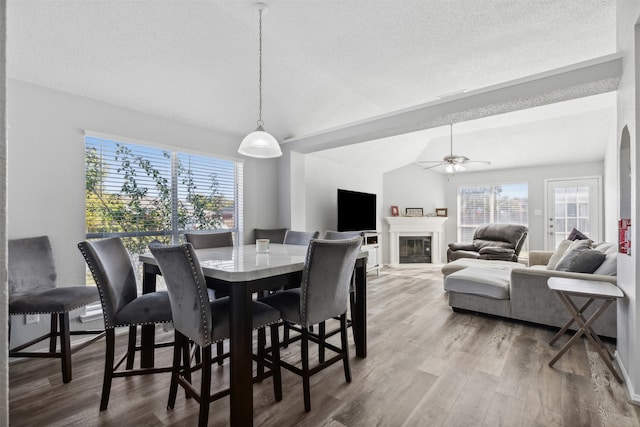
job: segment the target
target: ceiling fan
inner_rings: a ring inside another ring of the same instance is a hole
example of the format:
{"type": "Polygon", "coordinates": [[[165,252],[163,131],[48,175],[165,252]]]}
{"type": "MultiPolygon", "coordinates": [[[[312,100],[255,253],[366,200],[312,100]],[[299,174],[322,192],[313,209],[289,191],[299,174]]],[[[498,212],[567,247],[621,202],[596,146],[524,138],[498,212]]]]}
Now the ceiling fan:
{"type": "Polygon", "coordinates": [[[452,173],[466,170],[466,168],[462,165],[470,163],[480,163],[490,165],[491,161],[486,161],[470,160],[467,156],[453,154],[452,142],[453,138],[453,126],[451,123],[450,128],[450,154],[443,157],[443,160],[433,161],[418,161],[416,162],[422,166],[432,164],[423,168],[426,169],[430,169],[445,165],[444,168],[447,173],[452,173]]]}

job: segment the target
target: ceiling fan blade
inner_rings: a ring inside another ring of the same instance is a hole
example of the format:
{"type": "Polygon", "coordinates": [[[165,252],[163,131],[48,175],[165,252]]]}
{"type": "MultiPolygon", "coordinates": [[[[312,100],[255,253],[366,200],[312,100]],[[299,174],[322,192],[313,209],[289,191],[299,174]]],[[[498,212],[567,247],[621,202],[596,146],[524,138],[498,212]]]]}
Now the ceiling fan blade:
{"type": "Polygon", "coordinates": [[[435,168],[439,166],[445,165],[446,163],[441,162],[437,162],[436,164],[429,166],[424,166],[419,163],[436,163],[434,162],[415,162],[421,165],[419,166],[423,166],[423,170],[425,170],[435,168]]]}
{"type": "Polygon", "coordinates": [[[464,164],[471,163],[479,163],[489,165],[491,164],[491,161],[485,161],[471,160],[467,160],[463,162],[464,164]]]}

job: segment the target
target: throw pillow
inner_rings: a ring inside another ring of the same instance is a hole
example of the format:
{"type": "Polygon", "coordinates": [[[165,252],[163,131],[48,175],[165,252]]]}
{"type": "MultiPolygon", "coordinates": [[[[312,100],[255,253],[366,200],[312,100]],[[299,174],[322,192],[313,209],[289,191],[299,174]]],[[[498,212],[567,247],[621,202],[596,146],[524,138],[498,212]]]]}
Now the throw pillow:
{"type": "Polygon", "coordinates": [[[567,240],[575,241],[576,240],[587,240],[590,238],[575,228],[573,228],[567,238],[567,240]]]}
{"type": "Polygon", "coordinates": [[[557,264],[556,270],[560,271],[584,273],[592,273],[597,270],[604,260],[606,256],[605,254],[599,251],[591,249],[586,249],[581,251],[574,251],[557,264]]]}
{"type": "Polygon", "coordinates": [[[557,270],[561,262],[566,258],[570,256],[572,259],[578,253],[587,249],[591,249],[592,241],[590,240],[577,240],[571,242],[562,256],[558,261],[555,266],[554,270],[557,270]]]}
{"type": "Polygon", "coordinates": [[[547,270],[554,270],[557,264],[564,255],[567,250],[569,246],[572,242],[568,240],[562,240],[558,245],[558,246],[553,254],[550,258],[547,264],[547,270]]]}

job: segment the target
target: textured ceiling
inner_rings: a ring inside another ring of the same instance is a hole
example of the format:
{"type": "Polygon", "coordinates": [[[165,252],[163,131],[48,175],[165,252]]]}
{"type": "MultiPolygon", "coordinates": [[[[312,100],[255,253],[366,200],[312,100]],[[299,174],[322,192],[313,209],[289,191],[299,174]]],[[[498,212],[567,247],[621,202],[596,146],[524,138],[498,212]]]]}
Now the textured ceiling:
{"type": "MultiPolygon", "coordinates": [[[[455,91],[477,89],[605,55],[615,52],[615,1],[516,1],[509,0],[443,1],[324,1],[270,1],[264,18],[264,127],[280,140],[300,136],[418,105],[455,91]]],[[[257,113],[257,12],[252,1],[122,1],[8,0],[7,69],[8,77],[221,131],[241,135],[255,128],[257,113]]],[[[416,142],[407,145],[407,151],[421,152],[416,142]]]]}

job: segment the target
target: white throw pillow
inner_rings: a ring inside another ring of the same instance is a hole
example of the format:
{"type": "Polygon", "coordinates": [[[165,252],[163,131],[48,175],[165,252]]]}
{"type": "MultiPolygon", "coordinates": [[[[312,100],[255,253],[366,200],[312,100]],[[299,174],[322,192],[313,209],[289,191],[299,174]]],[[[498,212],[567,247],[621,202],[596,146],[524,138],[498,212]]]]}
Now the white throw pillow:
{"type": "Polygon", "coordinates": [[[554,270],[557,264],[564,255],[566,251],[572,242],[573,241],[567,240],[562,240],[559,244],[555,251],[549,260],[546,269],[550,270],[554,270]]]}

